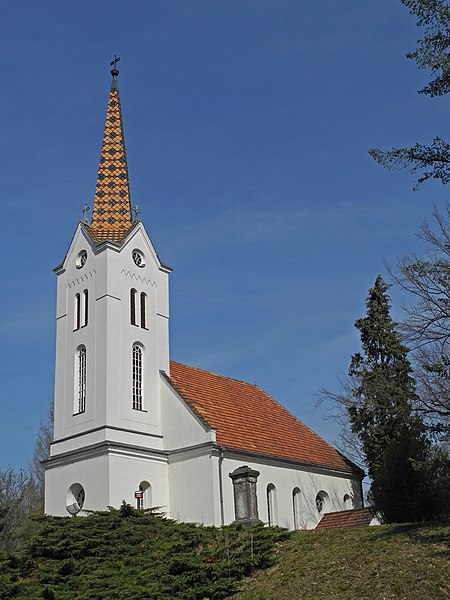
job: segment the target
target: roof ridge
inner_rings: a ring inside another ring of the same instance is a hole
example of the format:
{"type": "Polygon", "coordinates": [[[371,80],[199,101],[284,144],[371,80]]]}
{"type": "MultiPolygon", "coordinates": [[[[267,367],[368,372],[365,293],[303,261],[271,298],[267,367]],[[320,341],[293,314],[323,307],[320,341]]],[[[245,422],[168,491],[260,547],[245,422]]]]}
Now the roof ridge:
{"type": "Polygon", "coordinates": [[[211,371],[183,363],[171,359],[170,362],[171,363],[177,364],[187,368],[206,373],[213,376],[224,379],[233,381],[244,384],[249,386],[254,387],[265,393],[261,388],[255,384],[250,383],[244,380],[241,380],[224,375],[211,371]]]}
{"type": "Polygon", "coordinates": [[[334,514],[344,515],[348,513],[353,513],[362,511],[372,513],[372,511],[371,507],[360,507],[358,508],[354,508],[335,511],[331,511],[324,514],[327,515],[336,515],[334,514]]]}

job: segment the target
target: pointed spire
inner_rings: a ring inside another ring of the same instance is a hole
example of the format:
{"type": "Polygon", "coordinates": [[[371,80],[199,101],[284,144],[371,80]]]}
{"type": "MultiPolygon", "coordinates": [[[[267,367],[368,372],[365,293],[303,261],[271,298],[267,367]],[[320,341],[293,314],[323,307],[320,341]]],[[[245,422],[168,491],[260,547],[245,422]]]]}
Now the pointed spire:
{"type": "Polygon", "coordinates": [[[92,215],[92,220],[89,230],[94,241],[98,243],[108,240],[120,243],[128,233],[133,226],[131,214],[131,209],[128,173],[118,83],[118,72],[116,65],[120,59],[116,55],[111,65],[112,82],[109,97],[95,194],[92,215]]]}

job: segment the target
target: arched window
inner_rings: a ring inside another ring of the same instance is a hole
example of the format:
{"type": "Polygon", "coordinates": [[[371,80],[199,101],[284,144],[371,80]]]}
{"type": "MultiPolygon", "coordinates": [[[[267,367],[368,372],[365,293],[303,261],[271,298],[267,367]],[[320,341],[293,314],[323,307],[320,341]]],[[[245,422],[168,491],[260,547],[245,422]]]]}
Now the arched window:
{"type": "Polygon", "coordinates": [[[147,295],[144,291],[139,294],[137,290],[133,288],[130,291],[130,321],[132,325],[136,326],[140,326],[141,328],[148,329],[147,320],[147,295]]]}
{"type": "Polygon", "coordinates": [[[131,289],[130,292],[130,321],[132,325],[137,325],[136,312],[136,300],[137,292],[135,289],[131,289]]]}
{"type": "Polygon", "coordinates": [[[293,517],[294,529],[296,530],[300,528],[300,489],[297,487],[293,489],[292,495],[293,517]]]}
{"type": "Polygon", "coordinates": [[[74,306],[74,331],[79,329],[80,328],[81,320],[81,298],[79,293],[77,293],[76,295],[75,293],[74,306]]]}
{"type": "Polygon", "coordinates": [[[143,291],[140,295],[140,316],[141,328],[146,328],[147,306],[147,296],[143,291]]]}
{"type": "Polygon", "coordinates": [[[352,501],[352,500],[349,494],[345,494],[343,498],[344,509],[348,510],[353,508],[352,501]]]}
{"type": "Polygon", "coordinates": [[[77,414],[85,412],[86,402],[86,346],[80,346],[77,350],[75,364],[75,393],[74,414],[77,414]]]}
{"type": "Polygon", "coordinates": [[[315,500],[317,511],[322,514],[326,511],[329,500],[329,498],[328,494],[324,491],[319,491],[317,495],[315,500]]]}
{"type": "Polygon", "coordinates": [[[143,362],[142,358],[143,352],[141,347],[137,344],[134,344],[132,350],[132,408],[136,410],[143,410],[143,362]]]}
{"type": "Polygon", "coordinates": [[[147,481],[142,481],[139,485],[139,491],[140,493],[137,498],[137,509],[140,510],[152,507],[151,490],[151,484],[147,481]]]}
{"type": "Polygon", "coordinates": [[[88,291],[86,288],[83,292],[83,312],[82,327],[87,326],[88,322],[88,291]]]}
{"type": "Polygon", "coordinates": [[[277,520],[276,493],[276,487],[272,484],[267,485],[266,496],[267,501],[268,523],[270,527],[276,524],[277,520]]]}

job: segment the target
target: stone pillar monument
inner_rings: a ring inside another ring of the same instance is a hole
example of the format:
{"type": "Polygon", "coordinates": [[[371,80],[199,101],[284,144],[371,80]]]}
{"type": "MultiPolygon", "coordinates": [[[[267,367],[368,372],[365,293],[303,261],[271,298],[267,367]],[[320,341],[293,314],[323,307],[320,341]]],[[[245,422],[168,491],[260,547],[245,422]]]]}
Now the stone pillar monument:
{"type": "Polygon", "coordinates": [[[258,510],[256,488],[259,471],[254,470],[246,466],[241,466],[228,475],[232,480],[234,493],[235,515],[235,522],[248,526],[259,524],[263,523],[258,517],[258,510]]]}

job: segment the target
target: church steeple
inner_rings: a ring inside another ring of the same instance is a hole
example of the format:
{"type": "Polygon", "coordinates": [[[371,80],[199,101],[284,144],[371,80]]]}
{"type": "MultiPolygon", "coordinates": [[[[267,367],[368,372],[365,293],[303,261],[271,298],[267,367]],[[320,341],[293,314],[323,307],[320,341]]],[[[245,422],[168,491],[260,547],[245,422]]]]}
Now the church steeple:
{"type": "Polygon", "coordinates": [[[95,243],[100,243],[107,240],[117,243],[121,243],[133,226],[131,209],[128,172],[118,84],[118,77],[117,62],[121,59],[115,56],[111,64],[112,83],[109,96],[102,147],[98,172],[92,217],[92,222],[88,228],[89,232],[95,243]]]}

